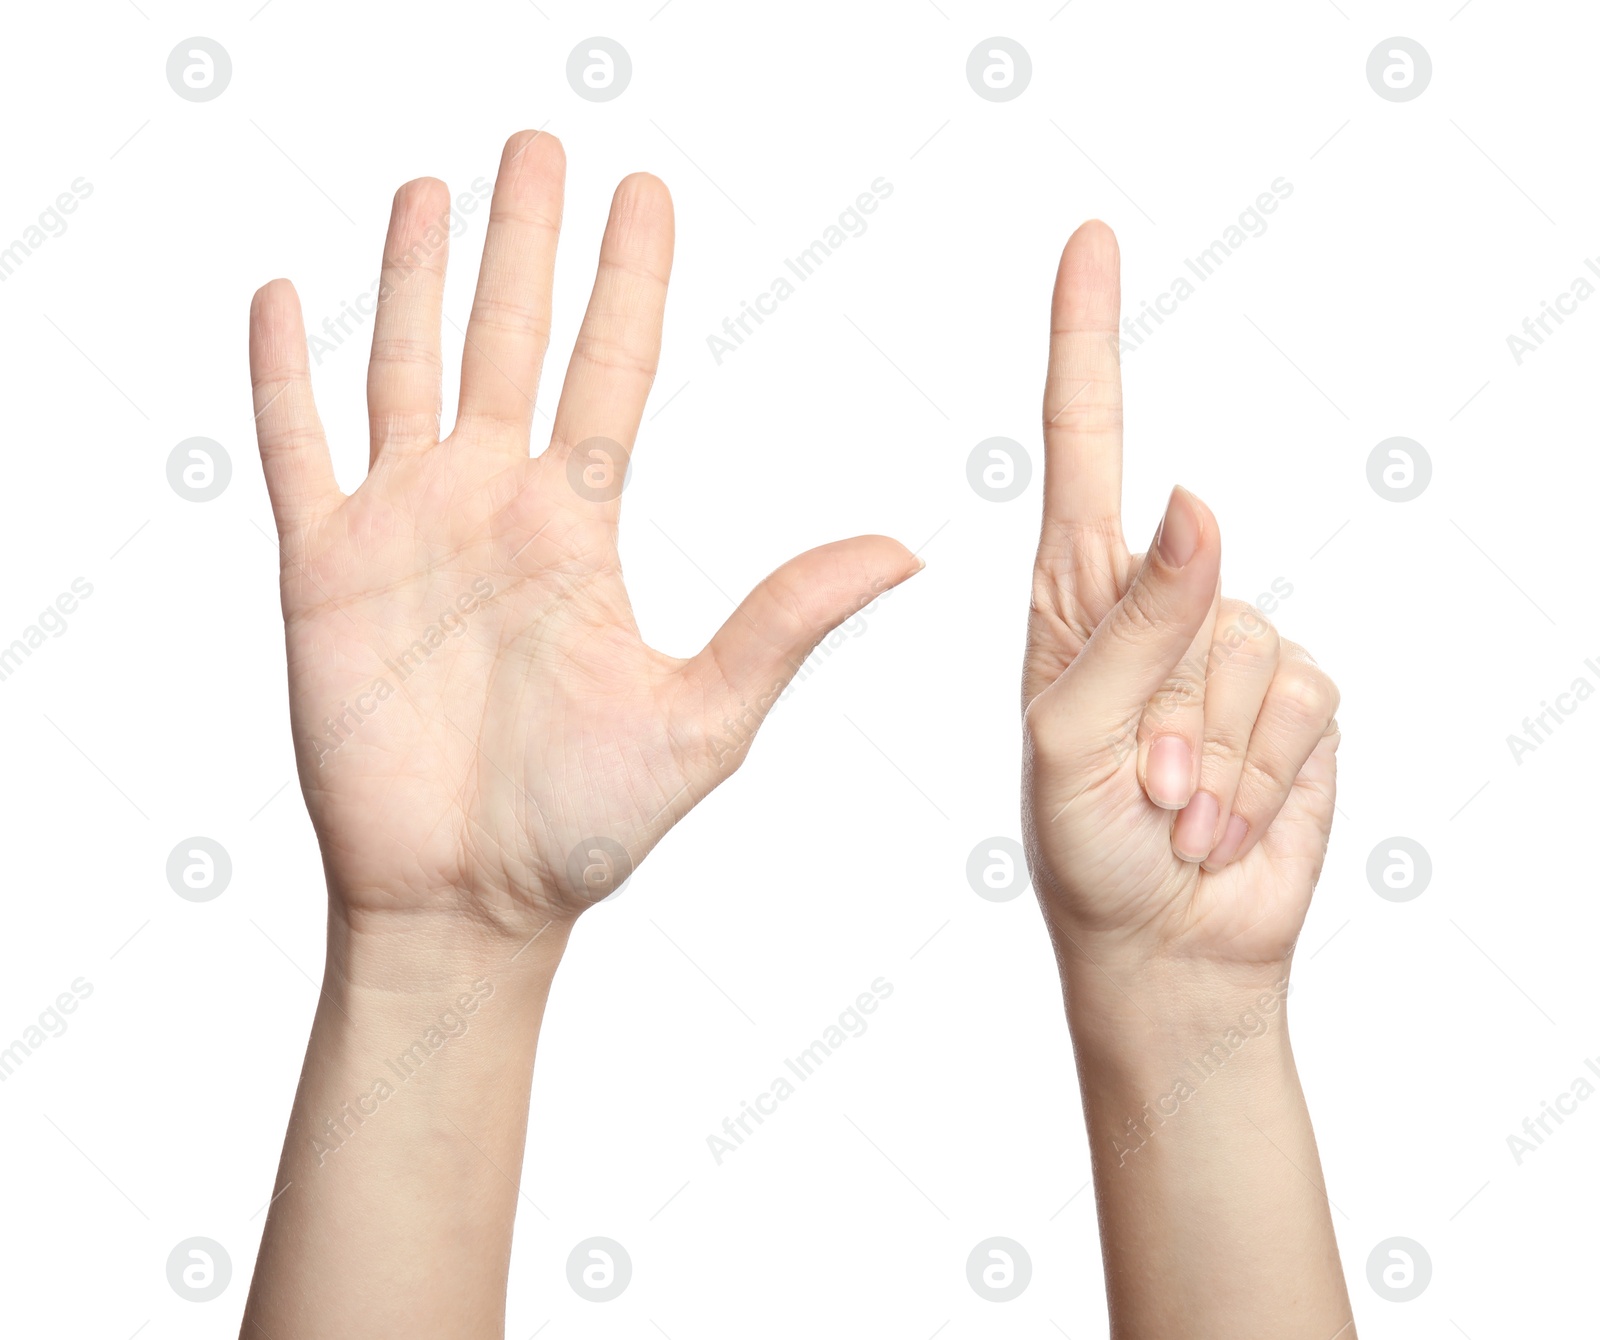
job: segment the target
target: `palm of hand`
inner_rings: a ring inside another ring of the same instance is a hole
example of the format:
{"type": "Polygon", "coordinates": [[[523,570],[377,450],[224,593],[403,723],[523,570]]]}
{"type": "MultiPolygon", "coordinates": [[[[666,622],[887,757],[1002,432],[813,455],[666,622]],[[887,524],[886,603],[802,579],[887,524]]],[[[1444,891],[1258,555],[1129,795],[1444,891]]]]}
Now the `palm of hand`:
{"type": "Polygon", "coordinates": [[[700,724],[703,708],[680,662],[650,650],[638,637],[608,529],[574,514],[540,460],[490,472],[480,443],[451,439],[417,460],[381,469],[306,541],[303,559],[285,566],[284,593],[302,780],[333,883],[351,905],[436,907],[464,897],[492,917],[569,915],[613,889],[665,830],[732,768],[733,757],[716,757],[700,724]]]}

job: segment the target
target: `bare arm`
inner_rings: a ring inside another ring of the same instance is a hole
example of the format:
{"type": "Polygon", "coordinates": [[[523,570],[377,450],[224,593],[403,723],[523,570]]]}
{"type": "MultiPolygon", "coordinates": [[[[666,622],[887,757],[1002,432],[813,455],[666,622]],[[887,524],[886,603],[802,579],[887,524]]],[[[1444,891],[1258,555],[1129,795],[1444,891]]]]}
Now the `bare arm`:
{"type": "Polygon", "coordinates": [[[1109,228],[1090,222],[1070,239],[1057,274],[1045,401],[1046,511],[1035,573],[1026,665],[1024,815],[1031,869],[1057,952],[1088,1122],[1114,1340],[1349,1340],[1354,1331],[1309,1120],[1289,1047],[1285,1005],[1291,957],[1323,860],[1334,809],[1337,689],[1304,650],[1280,638],[1260,607],[1221,596],[1219,523],[1198,497],[1175,488],[1146,554],[1130,554],[1121,531],[1122,404],[1118,332],[1119,255],[1109,228]]]}
{"type": "Polygon", "coordinates": [[[1172,968],[1122,977],[1120,991],[1105,984],[1092,964],[1065,965],[1071,1026],[1089,1135],[1113,1337],[1303,1337],[1308,1340],[1355,1336],[1311,1123],[1289,1046],[1284,978],[1172,968]]]}
{"type": "Polygon", "coordinates": [[[518,952],[512,945],[444,943],[409,926],[393,934],[359,934],[337,925],[331,937],[324,985],[293,1110],[246,1316],[244,1336],[500,1335],[514,1218],[518,1206],[533,1064],[544,1007],[567,933],[553,929],[518,952]]]}
{"type": "Polygon", "coordinates": [[[466,332],[457,423],[440,437],[440,325],[452,199],[442,181],[419,179],[397,192],[384,254],[369,376],[370,471],[350,496],[339,491],[312,399],[301,307],[287,281],[264,286],[251,308],[251,365],[263,467],[277,520],[293,726],[302,788],[321,846],[331,902],[328,971],[249,1304],[244,1334],[307,1340],[428,1335],[499,1337],[536,1039],[561,948],[579,914],[618,889],[664,834],[740,765],[765,714],[825,632],[921,566],[899,543],[874,535],[827,544],[790,560],[757,586],[697,656],[675,659],[643,644],[624,584],[616,543],[622,492],[659,353],[673,243],[673,205],[662,182],[642,174],[624,179],[614,195],[592,294],[541,455],[529,456],[533,404],[550,327],[551,289],[564,186],[564,151],[551,136],[525,131],[506,144],[493,196],[476,298],[466,332]]]}

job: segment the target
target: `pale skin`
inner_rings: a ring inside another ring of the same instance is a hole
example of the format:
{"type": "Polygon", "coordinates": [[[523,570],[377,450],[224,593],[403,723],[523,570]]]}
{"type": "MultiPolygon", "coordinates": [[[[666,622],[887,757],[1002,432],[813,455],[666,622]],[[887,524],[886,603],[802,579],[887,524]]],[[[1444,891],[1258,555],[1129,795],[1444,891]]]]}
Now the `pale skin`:
{"type": "MultiPolygon", "coordinates": [[[[864,536],[808,551],[765,579],[697,656],[674,659],[641,643],[615,549],[620,490],[659,354],[673,228],[670,198],[654,177],[631,176],[617,188],[591,299],[543,449],[531,455],[532,415],[548,333],[565,159],[553,137],[524,131],[506,145],[493,201],[452,431],[440,435],[440,330],[448,192],[428,178],[401,187],[390,224],[368,385],[372,441],[368,476],[349,497],[339,490],[312,400],[300,303],[285,280],[263,287],[250,310],[251,367],[263,466],[279,531],[292,719],[303,792],[321,844],[330,898],[327,970],[245,1316],[246,1337],[500,1336],[539,1024],[572,924],[742,760],[764,715],[817,640],[921,564],[894,540],[864,536]]],[[[1112,1144],[1179,1068],[1282,980],[1321,860],[1333,804],[1334,692],[1310,661],[1217,594],[1217,523],[1197,500],[1176,494],[1161,540],[1141,566],[1120,535],[1120,396],[1115,365],[1116,254],[1108,232],[1091,224],[1069,244],[1058,285],[1047,406],[1047,496],[1026,677],[1029,855],[1061,963],[1088,1113],[1116,1338],[1352,1335],[1312,1139],[1280,1012],[1134,1154],[1119,1161],[1112,1144]],[[1189,740],[1191,762],[1179,768],[1164,736],[1189,740]]]]}
{"type": "Polygon", "coordinates": [[[548,335],[565,162],[552,136],[524,131],[507,142],[497,179],[465,349],[456,424],[441,437],[441,311],[449,197],[443,182],[414,180],[394,197],[368,382],[371,449],[368,475],[350,496],[339,490],[312,399],[300,303],[287,280],[260,289],[250,311],[250,357],[262,461],[280,537],[291,712],[302,789],[321,845],[329,892],[328,967],[245,1317],[246,1337],[500,1337],[539,1022],[571,925],[743,760],[759,722],[814,645],[836,625],[922,566],[899,542],[871,535],[822,546],[789,561],[760,583],[697,656],[675,659],[643,644],[625,590],[616,544],[621,472],[631,455],[659,354],[674,231],[670,196],[656,178],[635,174],[617,187],[587,311],[542,451],[530,455],[533,412],[548,335]]]}
{"type": "Polygon", "coordinates": [[[1091,221],[1071,237],[1057,273],[1044,404],[1046,461],[1044,521],[1036,565],[1024,677],[1024,824],[1032,874],[1056,948],[1087,1118],[1114,1340],[1353,1340],[1355,1332],[1311,1125],[1290,1050],[1284,1002],[1292,955],[1324,857],[1334,808],[1337,689],[1302,649],[1280,638],[1258,608],[1220,596],[1220,536],[1215,516],[1193,495],[1175,488],[1148,554],[1130,554],[1121,527],[1122,399],[1118,343],[1120,254],[1109,228],[1091,221]]]}

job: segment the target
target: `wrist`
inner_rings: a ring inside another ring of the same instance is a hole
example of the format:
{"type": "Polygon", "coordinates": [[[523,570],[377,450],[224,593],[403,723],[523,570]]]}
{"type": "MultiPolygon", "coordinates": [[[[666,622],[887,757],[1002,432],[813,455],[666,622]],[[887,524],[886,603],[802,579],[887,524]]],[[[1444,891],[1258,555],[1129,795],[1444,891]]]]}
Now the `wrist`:
{"type": "Polygon", "coordinates": [[[1276,1068],[1288,1055],[1287,1003],[1291,990],[1289,963],[1241,963],[1188,957],[1115,955],[1081,941],[1058,938],[1057,954],[1067,1018],[1080,1063],[1149,1076],[1199,1057],[1229,1058],[1248,1054],[1252,1063],[1276,1068]]]}
{"type": "Polygon", "coordinates": [[[1146,963],[1137,970],[1081,963],[1063,971],[1064,995],[1080,1085],[1096,1167],[1152,1167],[1219,1145],[1225,1132],[1253,1134],[1245,1123],[1277,1130],[1283,1113],[1299,1103],[1299,1085],[1287,1029],[1288,965],[1269,980],[1256,965],[1241,973],[1234,965],[1146,963]]]}
{"type": "Polygon", "coordinates": [[[489,982],[511,995],[545,996],[570,936],[571,924],[552,920],[523,938],[513,938],[500,930],[455,913],[387,912],[343,908],[336,903],[330,908],[324,990],[339,1004],[346,995],[374,1009],[388,1003],[403,1010],[409,1000],[439,1001],[470,990],[475,983],[489,982]]]}
{"type": "Polygon", "coordinates": [[[327,961],[302,1087],[301,1140],[320,1171],[335,1152],[348,1165],[353,1141],[367,1159],[402,1157],[421,1142],[456,1142],[465,1134],[462,1150],[498,1148],[520,1152],[528,1094],[544,1008],[568,929],[556,925],[524,947],[463,930],[451,920],[407,913],[353,918],[338,907],[330,914],[327,961]]]}

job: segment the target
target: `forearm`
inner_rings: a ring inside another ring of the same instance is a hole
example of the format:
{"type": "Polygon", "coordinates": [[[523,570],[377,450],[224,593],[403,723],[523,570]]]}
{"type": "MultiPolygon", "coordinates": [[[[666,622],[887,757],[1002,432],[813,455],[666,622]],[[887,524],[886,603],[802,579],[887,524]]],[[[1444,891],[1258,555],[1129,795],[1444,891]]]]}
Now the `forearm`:
{"type": "Polygon", "coordinates": [[[538,1028],[567,934],[555,925],[526,946],[464,936],[444,917],[427,929],[353,931],[336,916],[330,923],[327,971],[290,1123],[241,1334],[310,1340],[433,1334],[473,1339],[503,1335],[504,1302],[538,1028]]]}
{"type": "Polygon", "coordinates": [[[1312,1128],[1289,1044],[1286,1016],[1287,970],[1168,966],[1125,971],[1089,962],[1069,948],[1063,955],[1062,970],[1089,1135],[1114,1340],[1354,1340],[1355,1333],[1312,1128]]]}

